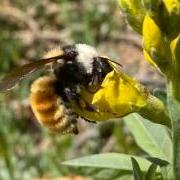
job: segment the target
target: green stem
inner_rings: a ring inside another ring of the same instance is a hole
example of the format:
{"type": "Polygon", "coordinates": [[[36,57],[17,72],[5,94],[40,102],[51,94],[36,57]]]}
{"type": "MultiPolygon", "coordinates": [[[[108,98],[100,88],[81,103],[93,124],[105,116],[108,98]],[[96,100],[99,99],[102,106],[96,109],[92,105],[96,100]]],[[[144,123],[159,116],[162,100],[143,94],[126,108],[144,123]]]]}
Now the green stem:
{"type": "Polygon", "coordinates": [[[171,128],[171,121],[168,115],[168,114],[167,110],[162,101],[155,97],[151,95],[149,95],[148,98],[148,102],[146,106],[140,110],[139,114],[145,118],[151,120],[152,122],[164,125],[170,128],[171,128]]]}
{"type": "Polygon", "coordinates": [[[174,77],[167,81],[167,87],[168,101],[169,111],[171,119],[172,126],[173,144],[173,167],[175,180],[178,180],[180,176],[180,78],[179,80],[180,76],[174,75],[174,77]]]}
{"type": "Polygon", "coordinates": [[[172,97],[179,102],[180,102],[180,79],[177,78],[180,78],[180,76],[175,78],[174,78],[170,80],[168,80],[167,91],[169,97],[172,97]]]}

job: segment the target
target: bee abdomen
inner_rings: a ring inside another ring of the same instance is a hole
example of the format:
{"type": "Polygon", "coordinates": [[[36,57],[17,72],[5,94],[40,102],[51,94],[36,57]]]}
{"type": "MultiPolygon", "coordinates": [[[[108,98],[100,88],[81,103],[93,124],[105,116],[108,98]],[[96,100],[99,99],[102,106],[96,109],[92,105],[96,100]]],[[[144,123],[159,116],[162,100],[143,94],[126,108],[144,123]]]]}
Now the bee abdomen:
{"type": "Polygon", "coordinates": [[[40,124],[44,125],[46,127],[50,130],[54,132],[63,133],[61,134],[70,133],[77,133],[77,116],[68,109],[65,105],[60,96],[56,94],[55,87],[55,83],[56,79],[52,76],[46,76],[39,78],[33,82],[32,87],[31,85],[30,102],[32,110],[40,124]]]}

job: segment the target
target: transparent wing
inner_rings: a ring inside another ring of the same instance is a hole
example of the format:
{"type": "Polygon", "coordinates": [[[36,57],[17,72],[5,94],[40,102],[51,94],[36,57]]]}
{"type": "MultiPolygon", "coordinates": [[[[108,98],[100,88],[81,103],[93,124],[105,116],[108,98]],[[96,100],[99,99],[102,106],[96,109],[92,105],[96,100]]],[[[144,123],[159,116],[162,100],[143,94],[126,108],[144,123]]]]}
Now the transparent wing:
{"type": "Polygon", "coordinates": [[[11,71],[10,73],[5,76],[5,78],[0,81],[0,92],[6,91],[7,90],[11,90],[16,84],[27,76],[38,70],[46,66],[43,66],[49,63],[54,62],[58,60],[63,58],[63,55],[58,55],[60,56],[50,57],[52,58],[42,59],[37,61],[29,64],[27,64],[23,66],[11,71]]]}

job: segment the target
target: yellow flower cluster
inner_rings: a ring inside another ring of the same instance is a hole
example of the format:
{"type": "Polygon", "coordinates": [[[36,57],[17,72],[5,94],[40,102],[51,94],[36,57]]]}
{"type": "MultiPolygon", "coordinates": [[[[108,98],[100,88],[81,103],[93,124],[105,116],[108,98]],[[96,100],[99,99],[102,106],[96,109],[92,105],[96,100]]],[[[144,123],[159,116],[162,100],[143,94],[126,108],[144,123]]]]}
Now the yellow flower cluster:
{"type": "Polygon", "coordinates": [[[171,72],[177,68],[177,64],[179,64],[180,58],[177,52],[180,51],[179,43],[180,25],[180,0],[119,0],[119,4],[122,9],[127,15],[129,22],[133,28],[143,36],[144,54],[146,59],[152,64],[160,69],[163,73],[167,75],[167,77],[171,76],[171,72]],[[142,18],[137,18],[140,17],[142,18]]]}
{"type": "MultiPolygon", "coordinates": [[[[172,93],[176,98],[180,100],[180,95],[179,91],[180,87],[180,35],[180,0],[119,0],[120,6],[127,16],[129,23],[136,32],[143,36],[143,50],[145,58],[155,67],[163,73],[167,78],[170,89],[172,88],[172,93]]],[[[113,71],[107,74],[101,85],[101,87],[96,93],[90,93],[86,90],[82,88],[80,96],[85,100],[85,102],[95,107],[95,112],[80,108],[74,103],[73,108],[80,116],[93,121],[103,121],[112,118],[122,117],[130,113],[137,112],[144,117],[154,122],[170,126],[170,122],[163,103],[158,99],[150,94],[142,85],[135,80],[116,68],[114,68],[113,71]]]]}

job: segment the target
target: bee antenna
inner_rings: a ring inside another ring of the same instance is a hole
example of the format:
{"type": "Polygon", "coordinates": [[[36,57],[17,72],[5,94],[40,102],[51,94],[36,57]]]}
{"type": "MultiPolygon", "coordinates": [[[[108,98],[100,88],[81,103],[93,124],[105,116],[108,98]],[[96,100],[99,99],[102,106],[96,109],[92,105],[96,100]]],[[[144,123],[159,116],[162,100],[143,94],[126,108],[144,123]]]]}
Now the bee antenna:
{"type": "Polygon", "coordinates": [[[116,64],[121,67],[123,67],[123,65],[117,62],[106,57],[100,57],[101,60],[106,60],[116,64]]]}

